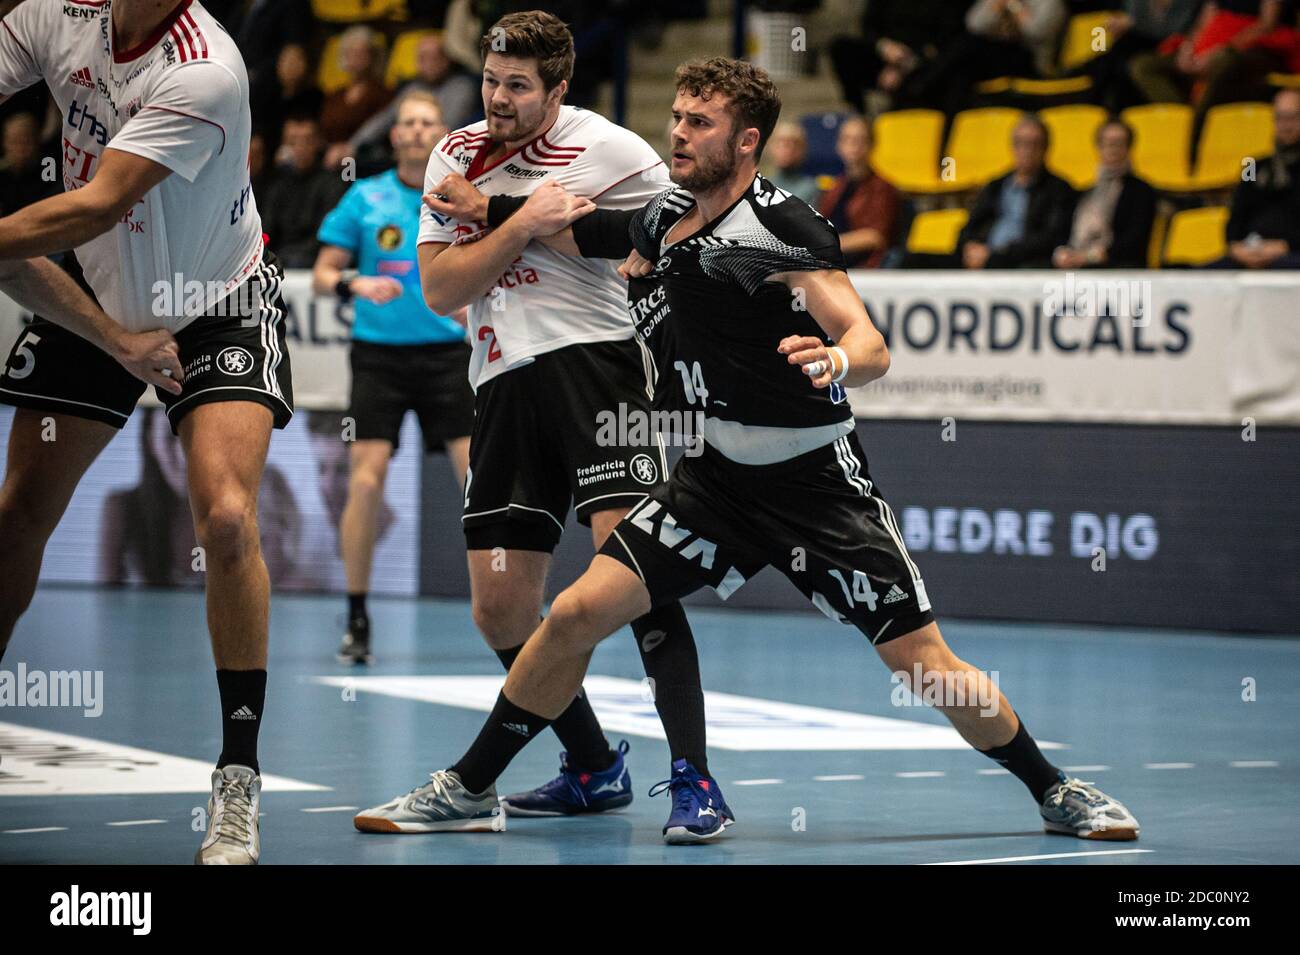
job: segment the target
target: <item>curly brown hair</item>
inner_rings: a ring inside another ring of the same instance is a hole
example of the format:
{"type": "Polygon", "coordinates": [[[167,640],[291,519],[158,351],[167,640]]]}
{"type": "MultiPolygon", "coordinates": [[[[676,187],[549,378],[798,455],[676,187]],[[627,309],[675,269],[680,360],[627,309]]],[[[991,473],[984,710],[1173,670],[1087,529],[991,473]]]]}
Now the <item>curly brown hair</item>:
{"type": "Polygon", "coordinates": [[[778,120],[782,104],[777,88],[765,71],[746,61],[723,57],[713,57],[689,61],[679,66],[674,75],[675,88],[706,100],[717,92],[728,98],[735,131],[756,127],[760,135],[754,162],[759,160],[778,120]]]}
{"type": "Polygon", "coordinates": [[[480,56],[485,60],[489,53],[537,59],[539,73],[545,89],[549,93],[562,81],[572,80],[575,57],[573,37],[567,26],[557,17],[540,9],[507,14],[499,19],[479,41],[480,56]]]}

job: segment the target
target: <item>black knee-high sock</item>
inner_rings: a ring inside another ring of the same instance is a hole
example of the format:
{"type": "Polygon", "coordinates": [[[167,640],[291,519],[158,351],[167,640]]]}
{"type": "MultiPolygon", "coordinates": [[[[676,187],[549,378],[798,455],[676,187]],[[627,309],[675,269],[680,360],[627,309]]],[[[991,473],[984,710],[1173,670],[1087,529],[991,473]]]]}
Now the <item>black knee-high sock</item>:
{"type": "Polygon", "coordinates": [[[1015,775],[1025,784],[1038,803],[1042,802],[1048,790],[1060,780],[1060,769],[1047,761],[1017,715],[1019,726],[1015,736],[1007,744],[980,752],[996,761],[1015,775]]]}
{"type": "MultiPolygon", "coordinates": [[[[578,694],[568,708],[550,724],[566,750],[570,767],[590,772],[600,772],[609,768],[616,758],[590,705],[584,691],[580,689],[578,694]]],[[[523,646],[495,651],[508,672],[521,651],[523,646]]]]}
{"type": "Polygon", "coordinates": [[[262,720],[267,678],[267,670],[232,670],[218,669],[216,672],[223,714],[223,749],[217,764],[217,769],[232,764],[247,766],[260,773],[257,755],[258,734],[262,720]]]}
{"type": "Polygon", "coordinates": [[[348,593],[347,597],[348,603],[348,618],[350,623],[360,620],[368,620],[368,615],[366,603],[367,599],[367,592],[361,592],[357,593],[348,593]]]}
{"type": "Polygon", "coordinates": [[[457,774],[470,793],[482,793],[490,787],[524,746],[551,724],[549,720],[516,706],[501,692],[491,713],[476,739],[461,759],[449,769],[457,774]]]}
{"type": "Polygon", "coordinates": [[[651,679],[655,705],[663,725],[673,760],[685,759],[703,775],[708,775],[704,697],[702,689],[697,651],[691,627],[680,603],[674,602],[654,609],[631,623],[647,678],[651,679]]]}

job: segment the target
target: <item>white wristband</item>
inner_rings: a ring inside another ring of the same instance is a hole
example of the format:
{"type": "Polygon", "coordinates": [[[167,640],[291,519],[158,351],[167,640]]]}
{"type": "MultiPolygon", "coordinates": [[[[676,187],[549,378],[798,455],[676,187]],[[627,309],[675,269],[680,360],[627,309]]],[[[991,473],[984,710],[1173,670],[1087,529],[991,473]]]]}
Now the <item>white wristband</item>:
{"type": "Polygon", "coordinates": [[[832,378],[832,382],[836,383],[842,381],[848,373],[849,367],[849,363],[845,352],[840,346],[831,346],[827,351],[837,353],[841,367],[839,373],[832,378]]]}

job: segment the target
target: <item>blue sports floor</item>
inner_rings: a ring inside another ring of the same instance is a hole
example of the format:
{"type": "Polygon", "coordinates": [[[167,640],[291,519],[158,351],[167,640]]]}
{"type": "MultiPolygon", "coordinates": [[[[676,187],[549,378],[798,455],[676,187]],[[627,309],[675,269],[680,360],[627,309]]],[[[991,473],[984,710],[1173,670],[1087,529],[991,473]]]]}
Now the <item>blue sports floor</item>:
{"type": "MultiPolygon", "coordinates": [[[[723,839],[707,846],[667,847],[659,839],[668,801],[643,795],[668,770],[663,738],[610,729],[611,740],[627,737],[637,801],[619,816],[509,821],[507,833],[377,837],[353,831],[351,812],[410,789],[458,756],[477,730],[502,673],[474,631],[465,602],[373,600],[377,666],[356,672],[334,663],[343,607],[340,598],[277,595],[273,600],[270,684],[261,748],[262,769],[269,777],[262,807],[263,863],[992,863],[1016,861],[1053,864],[1298,863],[1300,854],[1300,640],[1057,626],[946,621],[944,633],[959,655],[991,671],[1036,738],[1064,745],[1047,756],[1125,802],[1142,823],[1138,843],[1086,842],[1042,833],[1034,804],[1018,781],[953,740],[941,715],[920,707],[893,705],[898,694],[874,652],[850,629],[837,627],[815,612],[763,615],[733,610],[691,610],[707,689],[730,696],[710,699],[712,768],[739,820],[723,839]]],[[[206,803],[207,772],[220,747],[217,694],[199,593],[46,588],[20,623],[2,667],[3,671],[102,670],[101,716],[84,716],[85,707],[0,706],[0,863],[188,863],[198,843],[195,812],[206,803]]],[[[653,710],[640,691],[639,655],[626,631],[597,649],[587,689],[608,723],[650,734],[653,710]]],[[[550,733],[526,749],[503,778],[502,792],[533,786],[555,774],[559,745],[550,733]]]]}

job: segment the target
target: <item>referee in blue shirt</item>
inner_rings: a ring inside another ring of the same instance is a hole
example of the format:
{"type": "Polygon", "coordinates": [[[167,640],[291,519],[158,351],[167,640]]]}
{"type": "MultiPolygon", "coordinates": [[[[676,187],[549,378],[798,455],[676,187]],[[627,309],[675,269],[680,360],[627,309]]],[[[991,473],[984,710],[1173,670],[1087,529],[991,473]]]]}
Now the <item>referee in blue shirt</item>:
{"type": "Polygon", "coordinates": [[[370,624],[365,604],[388,463],[399,443],[399,433],[406,411],[413,410],[419,419],[426,451],[448,450],[459,484],[464,487],[474,402],[467,375],[471,350],[465,340],[464,315],[441,316],[428,309],[421,290],[416,251],[422,191],[427,163],[432,149],[447,131],[436,99],[428,93],[412,91],[402,97],[390,135],[397,161],[396,169],[354,183],[336,207],[325,218],[317,234],[322,246],[313,270],[313,287],[318,294],[334,293],[355,303],[352,335],[350,416],[355,420],[348,499],[341,519],[340,540],[348,587],[348,626],[339,655],[341,662],[370,663],[370,624]]]}

